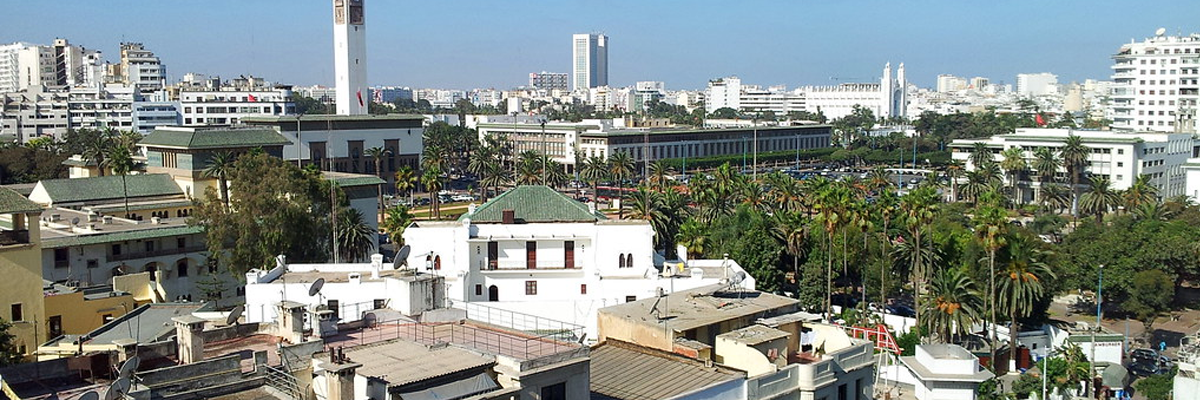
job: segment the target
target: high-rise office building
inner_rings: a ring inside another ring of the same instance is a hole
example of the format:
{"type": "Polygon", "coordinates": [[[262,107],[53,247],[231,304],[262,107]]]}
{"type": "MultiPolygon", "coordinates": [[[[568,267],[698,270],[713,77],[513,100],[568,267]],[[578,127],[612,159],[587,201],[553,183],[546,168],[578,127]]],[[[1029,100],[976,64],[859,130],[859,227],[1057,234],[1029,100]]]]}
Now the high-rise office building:
{"type": "Polygon", "coordinates": [[[1197,102],[1200,96],[1200,34],[1193,33],[1187,36],[1165,36],[1165,29],[1159,29],[1154,36],[1139,43],[1132,42],[1121,46],[1114,56],[1112,98],[1107,114],[1114,130],[1137,131],[1195,132],[1197,102]]]}
{"type": "Polygon", "coordinates": [[[591,88],[608,85],[608,36],[601,34],[574,34],[573,38],[572,67],[572,90],[591,88]]]}
{"type": "Polygon", "coordinates": [[[364,0],[333,0],[334,16],[334,30],[336,98],[336,110],[338,115],[367,115],[370,92],[366,82],[366,43],[364,0]]]}

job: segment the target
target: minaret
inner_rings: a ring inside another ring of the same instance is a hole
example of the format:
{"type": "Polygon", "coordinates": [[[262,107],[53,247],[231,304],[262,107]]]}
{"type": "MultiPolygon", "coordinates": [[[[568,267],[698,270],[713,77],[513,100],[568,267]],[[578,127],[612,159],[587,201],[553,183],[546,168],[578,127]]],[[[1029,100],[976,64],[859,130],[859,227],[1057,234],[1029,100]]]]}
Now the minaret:
{"type": "Polygon", "coordinates": [[[891,116],[894,102],[894,82],[892,79],[890,61],[885,66],[880,83],[880,92],[882,96],[881,105],[879,108],[879,118],[886,118],[891,116]]]}
{"type": "Polygon", "coordinates": [[[369,91],[366,85],[365,15],[363,0],[333,0],[334,18],[334,47],[336,82],[336,110],[338,115],[367,115],[366,104],[369,100],[369,91]]]}
{"type": "Polygon", "coordinates": [[[898,89],[897,87],[898,98],[895,112],[897,116],[904,117],[907,115],[907,84],[905,73],[904,64],[900,63],[898,67],[897,76],[897,81],[898,89]]]}

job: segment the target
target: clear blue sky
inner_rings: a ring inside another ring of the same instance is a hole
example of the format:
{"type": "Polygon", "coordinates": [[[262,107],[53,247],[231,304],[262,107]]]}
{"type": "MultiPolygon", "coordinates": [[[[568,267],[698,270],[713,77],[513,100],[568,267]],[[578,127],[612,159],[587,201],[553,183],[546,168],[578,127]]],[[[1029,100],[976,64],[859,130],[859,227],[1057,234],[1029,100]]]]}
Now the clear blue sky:
{"type": "MultiPolygon", "coordinates": [[[[527,73],[539,71],[568,72],[571,33],[604,32],[610,36],[610,84],[627,86],[638,80],[665,80],[669,89],[699,89],[711,78],[738,74],[746,83],[796,85],[837,83],[831,77],[862,80],[877,79],[885,62],[905,62],[909,79],[920,86],[933,86],[937,73],[989,77],[995,82],[1015,83],[1015,73],[1054,72],[1062,82],[1091,78],[1108,79],[1111,54],[1123,43],[1148,37],[1160,26],[1171,34],[1200,32],[1200,5],[1194,0],[1145,1],[989,1],[881,0],[865,1],[655,0],[431,1],[367,0],[369,83],[376,84],[470,89],[476,87],[508,88],[527,83],[527,73]]],[[[227,77],[250,73],[275,81],[305,85],[332,83],[331,2],[327,0],[44,0],[0,0],[0,42],[23,41],[48,45],[56,36],[104,52],[110,61],[116,61],[119,41],[141,41],[165,61],[172,81],[191,71],[227,77]]]]}

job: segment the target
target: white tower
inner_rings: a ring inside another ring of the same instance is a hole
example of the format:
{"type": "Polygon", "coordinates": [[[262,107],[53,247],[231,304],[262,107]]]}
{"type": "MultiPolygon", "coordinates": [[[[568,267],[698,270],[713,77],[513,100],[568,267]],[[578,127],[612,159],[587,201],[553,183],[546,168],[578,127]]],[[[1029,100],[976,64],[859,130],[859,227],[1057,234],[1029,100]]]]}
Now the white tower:
{"type": "Polygon", "coordinates": [[[895,115],[901,117],[907,117],[907,85],[904,64],[900,63],[898,67],[897,76],[897,102],[895,115]]]}
{"type": "Polygon", "coordinates": [[[894,83],[891,72],[890,61],[885,66],[880,83],[880,92],[882,96],[877,118],[887,118],[892,116],[894,101],[894,83]]]}
{"type": "Polygon", "coordinates": [[[370,100],[366,80],[365,17],[363,0],[333,0],[334,16],[334,47],[336,82],[336,110],[338,115],[367,115],[366,103],[370,100]]]}

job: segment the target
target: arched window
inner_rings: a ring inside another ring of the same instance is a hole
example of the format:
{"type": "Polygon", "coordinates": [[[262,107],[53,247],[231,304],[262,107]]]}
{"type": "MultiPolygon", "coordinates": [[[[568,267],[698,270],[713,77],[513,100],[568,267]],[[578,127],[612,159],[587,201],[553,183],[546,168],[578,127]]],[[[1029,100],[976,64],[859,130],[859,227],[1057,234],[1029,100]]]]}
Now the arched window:
{"type": "Polygon", "coordinates": [[[626,254],[625,258],[626,256],[625,264],[627,268],[633,268],[633,261],[632,254],[626,254]]]}
{"type": "Polygon", "coordinates": [[[624,254],[619,254],[618,257],[619,264],[619,268],[625,268],[626,266],[624,254]]]}
{"type": "Polygon", "coordinates": [[[180,277],[185,277],[189,276],[188,263],[187,259],[182,259],[177,262],[176,266],[177,276],[180,277]]]}

